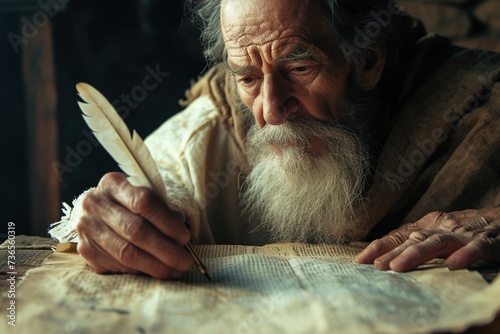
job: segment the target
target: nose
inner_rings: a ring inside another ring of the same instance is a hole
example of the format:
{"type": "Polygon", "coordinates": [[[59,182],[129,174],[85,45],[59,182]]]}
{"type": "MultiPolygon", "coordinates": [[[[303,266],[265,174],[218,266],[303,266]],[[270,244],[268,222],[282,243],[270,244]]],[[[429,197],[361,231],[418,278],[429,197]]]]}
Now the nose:
{"type": "Polygon", "coordinates": [[[290,88],[287,84],[286,80],[278,75],[269,75],[264,78],[262,86],[262,116],[264,123],[261,127],[262,127],[266,124],[273,125],[280,125],[285,122],[288,118],[293,116],[299,110],[299,102],[293,95],[290,88]]]}

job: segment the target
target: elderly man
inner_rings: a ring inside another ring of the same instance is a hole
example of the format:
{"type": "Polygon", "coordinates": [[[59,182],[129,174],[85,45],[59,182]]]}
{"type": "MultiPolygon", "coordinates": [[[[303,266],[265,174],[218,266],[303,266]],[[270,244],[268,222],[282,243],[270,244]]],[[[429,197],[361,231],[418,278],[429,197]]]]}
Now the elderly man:
{"type": "Polygon", "coordinates": [[[52,230],[53,235],[77,229],[78,251],[97,272],[145,273],[158,278],[176,278],[192,266],[192,259],[183,247],[189,240],[196,243],[264,244],[275,241],[343,243],[377,238],[357,258],[358,263],[374,263],[377,268],[407,271],[435,257],[447,258],[445,264],[453,269],[465,267],[478,260],[500,261],[500,161],[498,135],[500,100],[498,96],[499,56],[493,53],[458,49],[437,36],[424,36],[422,28],[400,10],[393,1],[277,0],[208,0],[197,2],[192,8],[201,18],[207,58],[215,65],[189,92],[185,110],[166,122],[146,140],[166,185],[170,203],[164,203],[150,190],[129,185],[124,174],[111,173],[104,176],[98,186],[78,198],[73,209],[52,230]]]}

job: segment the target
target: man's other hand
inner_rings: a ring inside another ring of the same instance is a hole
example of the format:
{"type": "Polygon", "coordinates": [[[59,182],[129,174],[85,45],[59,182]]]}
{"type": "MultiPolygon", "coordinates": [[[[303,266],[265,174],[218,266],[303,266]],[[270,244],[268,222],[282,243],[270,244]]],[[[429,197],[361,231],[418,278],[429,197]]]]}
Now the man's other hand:
{"type": "Polygon", "coordinates": [[[182,214],[171,210],[162,200],[149,189],[142,187],[134,187],[126,179],[126,175],[119,173],[109,173],[104,176],[95,190],[87,194],[82,203],[83,214],[76,227],[79,234],[78,253],[99,273],[144,273],[160,279],[173,279],[178,278],[193,265],[193,260],[183,246],[187,244],[190,238],[190,234],[184,223],[182,214]]]}
{"type": "Polygon", "coordinates": [[[356,257],[356,262],[364,264],[374,264],[376,268],[383,270],[389,269],[400,272],[411,270],[433,258],[446,258],[444,264],[451,269],[461,269],[479,260],[484,260],[490,262],[500,262],[500,205],[476,210],[467,210],[448,213],[432,212],[416,222],[407,224],[392,232],[380,239],[374,241],[362,252],[356,257]]]}

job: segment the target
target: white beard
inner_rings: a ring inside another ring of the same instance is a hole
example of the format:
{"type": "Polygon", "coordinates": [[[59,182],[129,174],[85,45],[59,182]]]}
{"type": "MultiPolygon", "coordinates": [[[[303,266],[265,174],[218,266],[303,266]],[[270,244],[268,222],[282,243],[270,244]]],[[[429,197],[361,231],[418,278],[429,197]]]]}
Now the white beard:
{"type": "Polygon", "coordinates": [[[260,227],[268,230],[275,241],[287,242],[291,241],[329,243],[343,243],[362,239],[368,232],[359,217],[363,193],[369,172],[369,157],[367,149],[357,136],[345,127],[327,124],[314,120],[291,120],[279,126],[267,126],[259,130],[256,125],[250,129],[245,144],[252,168],[245,182],[246,189],[242,197],[243,203],[252,216],[258,218],[261,223],[260,227]]]}

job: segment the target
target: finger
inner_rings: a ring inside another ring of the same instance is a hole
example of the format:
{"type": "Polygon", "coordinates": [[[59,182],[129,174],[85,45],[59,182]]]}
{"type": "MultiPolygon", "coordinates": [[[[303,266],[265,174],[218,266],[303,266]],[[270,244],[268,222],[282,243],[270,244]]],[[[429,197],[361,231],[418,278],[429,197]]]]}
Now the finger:
{"type": "MultiPolygon", "coordinates": [[[[90,195],[82,202],[82,207],[90,216],[97,217],[110,218],[104,219],[107,225],[116,235],[111,235],[110,231],[93,231],[91,235],[95,238],[103,233],[107,233],[111,239],[119,238],[131,243],[143,252],[154,257],[170,268],[183,272],[192,267],[193,263],[193,259],[183,246],[174,241],[163,234],[147,221],[139,216],[130,213],[129,211],[109,200],[90,195]]],[[[119,261],[125,265],[130,266],[128,262],[119,261]]],[[[98,224],[94,224],[98,227],[98,224]]],[[[115,259],[117,254],[115,253],[115,259]]]]}
{"type": "MultiPolygon", "coordinates": [[[[169,279],[178,278],[181,276],[181,272],[164,264],[156,258],[145,252],[123,239],[119,238],[115,238],[107,241],[107,250],[118,262],[127,267],[147,274],[153,277],[161,279],[169,279]]],[[[99,244],[99,238],[97,241],[99,244]]]]}
{"type": "Polygon", "coordinates": [[[496,263],[500,263],[500,238],[490,239],[484,238],[482,239],[476,239],[456,251],[447,258],[444,264],[451,269],[460,269],[465,268],[477,261],[482,260],[488,261],[496,263]]]}
{"type": "Polygon", "coordinates": [[[130,211],[139,215],[154,225],[161,232],[182,245],[188,244],[190,237],[190,233],[184,223],[183,215],[170,209],[162,200],[160,197],[155,194],[149,189],[142,187],[133,187],[126,179],[126,175],[119,173],[107,173],[101,180],[99,185],[104,193],[110,198],[126,208],[130,211]]]}
{"type": "Polygon", "coordinates": [[[153,256],[141,250],[134,245],[128,242],[119,236],[112,230],[104,224],[93,221],[84,221],[79,224],[79,231],[86,242],[80,246],[80,254],[87,259],[92,265],[98,269],[104,268],[109,271],[128,273],[133,272],[140,272],[145,273],[153,277],[163,279],[180,278],[181,272],[164,264],[153,256]],[[99,249],[105,251],[100,254],[99,249]]]}
{"type": "Polygon", "coordinates": [[[390,251],[395,247],[398,247],[393,243],[389,243],[382,239],[377,239],[372,242],[360,253],[355,257],[355,262],[362,264],[373,264],[375,259],[390,251]]]}
{"type": "Polygon", "coordinates": [[[416,244],[421,242],[427,238],[427,236],[423,236],[423,234],[416,235],[412,233],[408,239],[401,245],[388,252],[381,256],[377,258],[373,261],[375,267],[380,270],[387,270],[391,269],[390,265],[391,261],[397,257],[410,247],[416,244]]]}
{"type": "Polygon", "coordinates": [[[82,257],[86,259],[87,264],[94,269],[95,272],[100,274],[115,273],[138,274],[142,272],[134,270],[123,265],[117,261],[112,257],[100,246],[92,240],[83,235],[79,235],[79,241],[77,245],[77,251],[82,257]]]}
{"type": "Polygon", "coordinates": [[[140,217],[135,215],[131,215],[125,210],[119,209],[115,211],[116,219],[108,222],[108,226],[118,234],[123,239],[132,244],[137,248],[151,255],[169,267],[179,271],[187,271],[193,266],[193,260],[191,256],[182,245],[169,238],[164,235],[148,222],[140,217]]]}
{"type": "Polygon", "coordinates": [[[468,239],[458,235],[450,233],[443,233],[428,235],[433,231],[415,232],[409,237],[416,242],[408,247],[391,259],[388,265],[393,271],[402,272],[411,270],[424,263],[432,259],[440,257],[447,257],[458,249],[467,244],[468,239]]]}
{"type": "Polygon", "coordinates": [[[375,240],[368,245],[361,253],[356,256],[355,261],[361,264],[370,264],[374,263],[374,260],[400,246],[407,240],[410,233],[402,229],[400,229],[380,239],[375,240]]]}

